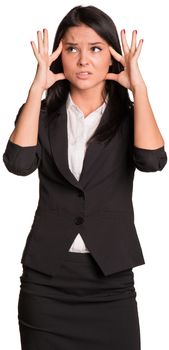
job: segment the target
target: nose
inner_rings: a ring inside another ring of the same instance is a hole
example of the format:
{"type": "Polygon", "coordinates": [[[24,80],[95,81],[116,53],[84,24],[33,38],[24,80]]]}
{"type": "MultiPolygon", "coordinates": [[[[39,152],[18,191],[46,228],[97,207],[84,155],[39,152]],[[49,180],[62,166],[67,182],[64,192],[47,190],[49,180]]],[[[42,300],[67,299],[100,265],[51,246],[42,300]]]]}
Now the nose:
{"type": "Polygon", "coordinates": [[[87,50],[81,50],[79,57],[79,65],[83,66],[88,65],[88,59],[89,61],[88,55],[86,51],[87,50]]]}

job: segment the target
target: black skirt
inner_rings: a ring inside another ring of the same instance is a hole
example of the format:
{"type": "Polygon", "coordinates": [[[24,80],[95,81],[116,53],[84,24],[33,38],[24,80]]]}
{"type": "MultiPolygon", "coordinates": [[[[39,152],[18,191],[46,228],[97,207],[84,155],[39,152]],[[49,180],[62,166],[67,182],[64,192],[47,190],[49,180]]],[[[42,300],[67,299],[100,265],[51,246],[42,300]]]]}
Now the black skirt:
{"type": "Polygon", "coordinates": [[[56,276],[52,277],[24,266],[22,272],[18,305],[18,320],[22,350],[114,350],[140,350],[140,331],[133,270],[129,269],[105,276],[90,253],[77,253],[67,252],[66,258],[64,259],[56,276]]]}

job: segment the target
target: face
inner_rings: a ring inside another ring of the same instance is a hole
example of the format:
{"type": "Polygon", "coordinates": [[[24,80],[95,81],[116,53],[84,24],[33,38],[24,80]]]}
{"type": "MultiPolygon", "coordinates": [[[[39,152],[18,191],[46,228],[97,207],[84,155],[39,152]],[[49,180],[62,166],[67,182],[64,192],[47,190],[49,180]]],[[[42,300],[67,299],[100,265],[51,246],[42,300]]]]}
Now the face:
{"type": "Polygon", "coordinates": [[[109,67],[112,63],[111,56],[108,43],[101,37],[91,28],[83,24],[77,27],[70,27],[62,39],[63,47],[61,56],[62,60],[64,74],[66,78],[70,83],[72,88],[74,88],[82,90],[94,88],[104,88],[106,82],[105,77],[109,69],[109,67]]]}

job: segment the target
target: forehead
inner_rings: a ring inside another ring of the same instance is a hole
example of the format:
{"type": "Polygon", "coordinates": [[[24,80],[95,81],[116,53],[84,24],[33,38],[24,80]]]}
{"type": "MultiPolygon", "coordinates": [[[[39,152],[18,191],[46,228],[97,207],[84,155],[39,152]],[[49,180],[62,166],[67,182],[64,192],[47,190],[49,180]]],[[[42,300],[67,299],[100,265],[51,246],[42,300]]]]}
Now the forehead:
{"type": "Polygon", "coordinates": [[[85,42],[89,43],[90,42],[97,42],[97,41],[105,43],[107,42],[101,37],[91,28],[87,26],[82,24],[82,25],[71,27],[67,30],[63,38],[63,41],[69,41],[78,43],[85,42]]]}

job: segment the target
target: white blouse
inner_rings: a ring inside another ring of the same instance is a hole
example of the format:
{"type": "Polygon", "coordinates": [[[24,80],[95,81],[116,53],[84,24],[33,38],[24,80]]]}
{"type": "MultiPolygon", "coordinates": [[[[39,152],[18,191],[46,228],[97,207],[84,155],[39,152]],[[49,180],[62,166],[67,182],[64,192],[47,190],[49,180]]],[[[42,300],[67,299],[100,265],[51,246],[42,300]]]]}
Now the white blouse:
{"type": "MultiPolygon", "coordinates": [[[[107,98],[106,96],[106,101],[97,109],[86,117],[85,118],[83,112],[79,108],[73,101],[69,92],[66,104],[67,116],[67,122],[68,144],[68,157],[69,167],[72,173],[73,173],[77,180],[79,180],[80,174],[82,170],[84,157],[86,150],[86,142],[91,136],[94,132],[100,121],[102,115],[106,106],[107,98]]],[[[79,232],[77,232],[77,235],[74,240],[69,250],[70,252],[87,253],[91,252],[87,248],[79,232]]]]}

